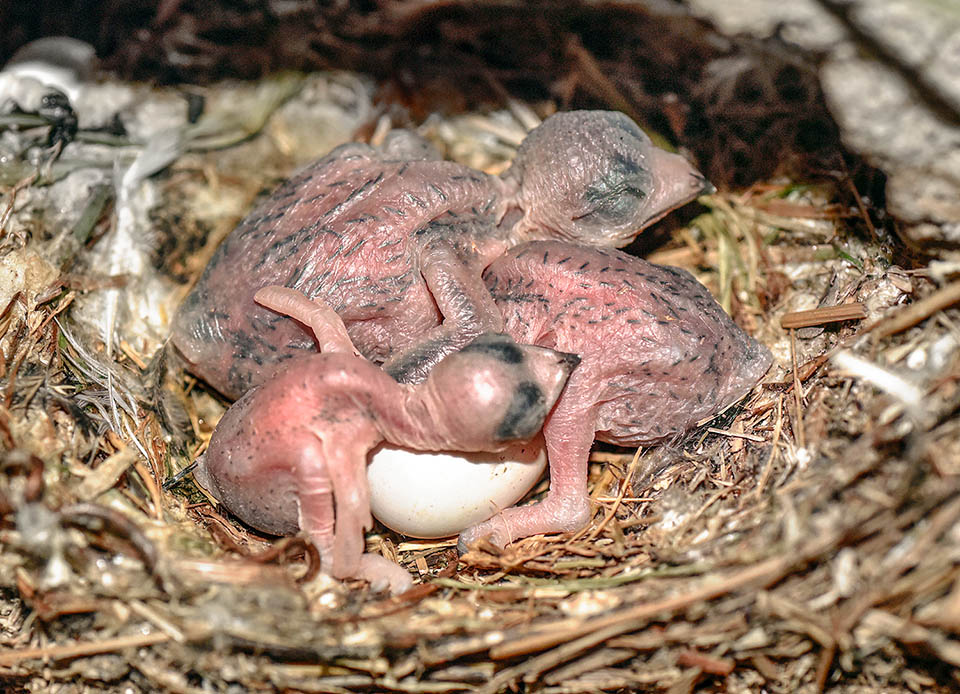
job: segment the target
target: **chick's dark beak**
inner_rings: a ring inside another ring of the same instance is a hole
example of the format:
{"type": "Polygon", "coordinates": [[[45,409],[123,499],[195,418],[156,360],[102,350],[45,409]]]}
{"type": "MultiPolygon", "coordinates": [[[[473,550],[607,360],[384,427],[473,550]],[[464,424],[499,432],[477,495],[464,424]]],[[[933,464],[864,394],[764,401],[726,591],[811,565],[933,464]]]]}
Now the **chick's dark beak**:
{"type": "Polygon", "coordinates": [[[691,175],[691,189],[698,191],[697,195],[709,195],[715,193],[717,189],[715,187],[705,176],[697,172],[691,175]]]}
{"type": "Polygon", "coordinates": [[[561,364],[565,367],[568,374],[581,363],[581,357],[572,353],[568,353],[558,352],[561,364]]]}

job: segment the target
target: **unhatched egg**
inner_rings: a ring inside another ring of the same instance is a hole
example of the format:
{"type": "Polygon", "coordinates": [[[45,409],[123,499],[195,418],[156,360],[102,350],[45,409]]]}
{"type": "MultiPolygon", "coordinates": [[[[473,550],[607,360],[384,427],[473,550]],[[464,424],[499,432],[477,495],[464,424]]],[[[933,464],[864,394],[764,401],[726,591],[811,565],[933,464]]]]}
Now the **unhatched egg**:
{"type": "Polygon", "coordinates": [[[520,500],[540,478],[546,465],[546,455],[542,438],[538,436],[532,442],[516,444],[499,453],[436,453],[416,452],[392,446],[381,446],[375,449],[368,471],[371,509],[374,516],[385,525],[402,534],[420,538],[436,538],[455,535],[466,528],[483,521],[520,500]]]}

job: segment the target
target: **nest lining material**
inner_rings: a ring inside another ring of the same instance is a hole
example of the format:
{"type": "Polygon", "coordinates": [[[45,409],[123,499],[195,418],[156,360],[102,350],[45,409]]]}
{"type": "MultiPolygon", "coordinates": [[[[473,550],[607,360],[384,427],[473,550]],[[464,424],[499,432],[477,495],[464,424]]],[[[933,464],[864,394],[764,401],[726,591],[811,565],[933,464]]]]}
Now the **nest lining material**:
{"type": "MultiPolygon", "coordinates": [[[[4,189],[0,207],[0,331],[2,476],[0,480],[0,686],[34,692],[55,685],[86,691],[230,691],[231,687],[309,691],[497,692],[526,687],[546,692],[615,690],[842,691],[945,691],[957,685],[960,619],[957,388],[957,284],[936,288],[924,267],[903,270],[875,227],[867,202],[850,206],[845,181],[801,185],[775,178],[741,193],[715,194],[673,241],[648,257],[693,270],[742,324],[774,350],[778,363],[748,400],[673,445],[640,451],[596,450],[590,478],[597,509],[593,524],[575,535],[528,538],[501,551],[484,546],[458,559],[452,541],[412,542],[383,531],[369,536],[369,547],[402,562],[422,580],[409,594],[389,599],[317,574],[315,554],[298,538],[275,541],[238,526],[189,483],[163,486],[200,451],[225,404],[187,378],[185,420],[178,420],[177,396],[158,384],[156,353],[171,311],[214,248],[256,196],[302,162],[304,132],[343,141],[359,130],[376,139],[390,120],[376,121],[368,83],[341,73],[242,88],[261,117],[236,125],[213,106],[203,129],[191,131],[176,114],[169,91],[142,92],[125,107],[132,123],[147,123],[143,112],[168,113],[175,137],[157,125],[136,134],[147,144],[122,160],[132,174],[118,181],[85,161],[116,156],[109,143],[78,144],[4,189]],[[296,124],[305,112],[323,120],[323,128],[296,124]],[[850,305],[839,323],[828,307],[850,305]]],[[[427,121],[420,129],[455,158],[491,171],[504,166],[520,136],[550,105],[513,104],[508,111],[427,121]]],[[[235,85],[213,87],[212,98],[238,99],[235,85]]],[[[22,145],[40,134],[26,129],[5,134],[22,145]]],[[[311,139],[318,155],[335,142],[311,139]]]]}

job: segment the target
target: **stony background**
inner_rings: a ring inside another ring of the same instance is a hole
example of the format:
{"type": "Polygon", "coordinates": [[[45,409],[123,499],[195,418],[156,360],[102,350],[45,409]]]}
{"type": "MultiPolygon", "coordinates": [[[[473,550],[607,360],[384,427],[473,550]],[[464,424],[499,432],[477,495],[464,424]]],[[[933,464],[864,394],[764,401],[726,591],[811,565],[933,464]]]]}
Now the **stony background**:
{"type": "Polygon", "coordinates": [[[828,106],[841,129],[843,142],[887,174],[887,210],[905,223],[901,230],[905,239],[923,249],[958,262],[956,248],[960,240],[960,3],[937,0],[795,0],[787,3],[764,0],[686,0],[693,13],[709,21],[725,34],[781,41],[804,50],[817,65],[828,106]]]}

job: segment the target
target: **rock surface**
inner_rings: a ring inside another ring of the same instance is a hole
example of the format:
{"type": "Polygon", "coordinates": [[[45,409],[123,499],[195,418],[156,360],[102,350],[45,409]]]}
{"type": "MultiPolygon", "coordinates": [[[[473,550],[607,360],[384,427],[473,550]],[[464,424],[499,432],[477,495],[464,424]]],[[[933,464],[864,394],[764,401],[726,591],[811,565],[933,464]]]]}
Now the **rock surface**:
{"type": "Polygon", "coordinates": [[[799,0],[789,3],[773,3],[762,0],[687,0],[692,12],[712,22],[723,34],[746,34],[763,40],[775,36],[806,51],[824,55],[818,74],[830,109],[840,128],[844,143],[887,174],[887,209],[906,224],[900,229],[906,240],[932,251],[960,240],[960,7],[950,3],[895,0],[799,0]]]}

